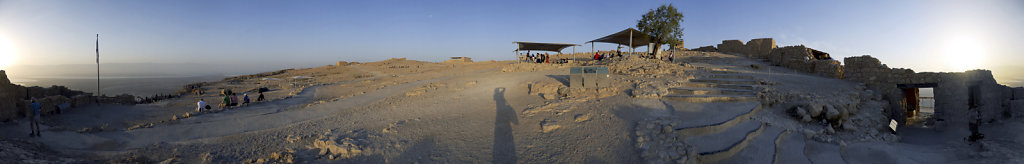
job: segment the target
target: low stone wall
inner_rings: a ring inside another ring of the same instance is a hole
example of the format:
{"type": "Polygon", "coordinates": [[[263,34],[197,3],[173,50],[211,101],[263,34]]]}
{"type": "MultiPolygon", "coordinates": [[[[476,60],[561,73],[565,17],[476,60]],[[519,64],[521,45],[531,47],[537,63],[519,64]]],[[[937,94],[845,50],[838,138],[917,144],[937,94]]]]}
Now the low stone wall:
{"type": "MultiPolygon", "coordinates": [[[[67,103],[66,108],[77,107],[95,103],[97,98],[89,94],[79,91],[71,90],[63,86],[52,86],[47,88],[39,87],[25,87],[10,83],[5,71],[0,70],[0,121],[7,121],[18,118],[28,116],[29,112],[30,99],[35,97],[42,106],[41,113],[44,115],[53,114],[58,112],[58,106],[67,103]]],[[[135,98],[131,95],[122,95],[115,97],[105,98],[103,103],[135,104],[135,98]]]]}
{"type": "Polygon", "coordinates": [[[739,40],[725,40],[721,42],[723,43],[716,45],[718,46],[717,50],[720,52],[743,55],[747,57],[754,58],[764,58],[771,54],[772,51],[777,48],[777,46],[772,38],[759,38],[757,39],[753,39],[749,41],[745,44],[739,40]]]}

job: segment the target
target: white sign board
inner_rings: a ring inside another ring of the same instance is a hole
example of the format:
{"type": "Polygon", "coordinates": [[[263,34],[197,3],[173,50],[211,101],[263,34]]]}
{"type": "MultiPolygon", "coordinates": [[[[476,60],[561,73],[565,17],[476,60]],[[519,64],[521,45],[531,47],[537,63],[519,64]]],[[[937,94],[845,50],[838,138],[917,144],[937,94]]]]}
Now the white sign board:
{"type": "Polygon", "coordinates": [[[897,121],[893,119],[891,119],[889,126],[893,131],[896,131],[896,129],[898,125],[897,121]]]}

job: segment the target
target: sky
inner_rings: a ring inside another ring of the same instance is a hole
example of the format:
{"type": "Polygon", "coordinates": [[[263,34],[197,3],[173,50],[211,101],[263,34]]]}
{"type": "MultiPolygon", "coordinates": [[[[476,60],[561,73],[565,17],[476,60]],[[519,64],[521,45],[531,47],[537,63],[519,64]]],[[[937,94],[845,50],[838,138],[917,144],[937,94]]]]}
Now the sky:
{"type": "MultiPolygon", "coordinates": [[[[243,1],[239,0],[217,1],[198,0],[150,1],[107,0],[95,1],[60,0],[44,1],[0,0],[0,70],[29,65],[95,64],[96,33],[100,35],[101,63],[200,64],[247,73],[289,68],[315,67],[341,61],[375,61],[398,57],[427,61],[442,61],[451,56],[468,56],[477,61],[512,59],[515,41],[574,43],[580,44],[636,25],[642,14],[661,5],[670,4],[682,11],[685,46],[689,48],[718,44],[723,40],[748,40],[756,38],[774,38],[779,46],[803,45],[830,53],[835,58],[870,55],[880,59],[890,67],[914,69],[918,72],[958,72],[977,68],[993,70],[999,83],[1024,84],[1024,66],[1017,64],[1024,59],[1024,1],[1008,0],[949,1],[943,0],[867,1],[828,1],[794,0],[777,2],[725,0],[715,1],[682,1],[648,0],[630,1],[578,0],[540,1],[398,1],[387,0],[367,1],[243,1]]],[[[593,46],[601,50],[614,49],[615,45],[599,43],[593,46]]],[[[584,45],[574,51],[590,51],[590,45],[584,45]]]]}

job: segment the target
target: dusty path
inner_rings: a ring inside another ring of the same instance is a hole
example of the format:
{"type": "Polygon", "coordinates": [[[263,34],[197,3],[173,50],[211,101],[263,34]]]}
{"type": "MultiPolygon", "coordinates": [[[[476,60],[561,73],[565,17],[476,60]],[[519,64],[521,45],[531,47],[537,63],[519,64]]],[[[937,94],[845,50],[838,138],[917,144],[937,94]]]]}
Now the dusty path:
{"type": "Polygon", "coordinates": [[[183,119],[176,123],[126,131],[90,133],[81,133],[66,131],[56,131],[40,139],[43,143],[55,148],[85,150],[93,149],[104,150],[122,150],[136,148],[162,142],[184,142],[241,133],[270,129],[313,120],[319,120],[334,115],[338,112],[358,107],[362,104],[372,103],[397,93],[401,93],[412,87],[441,79],[432,79],[402,84],[371,92],[358,96],[308,107],[304,107],[315,94],[317,87],[308,88],[296,96],[287,99],[253,105],[229,110],[224,112],[205,114],[183,119]]]}

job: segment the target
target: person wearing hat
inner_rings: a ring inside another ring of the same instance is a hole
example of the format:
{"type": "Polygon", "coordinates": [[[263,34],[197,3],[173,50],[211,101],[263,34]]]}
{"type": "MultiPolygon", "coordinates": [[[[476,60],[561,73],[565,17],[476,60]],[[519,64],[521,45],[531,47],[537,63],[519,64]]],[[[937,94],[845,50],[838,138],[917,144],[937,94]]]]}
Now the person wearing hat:
{"type": "Polygon", "coordinates": [[[243,96],[243,105],[247,105],[250,101],[250,99],[248,95],[246,94],[248,93],[244,93],[243,96]]]}

